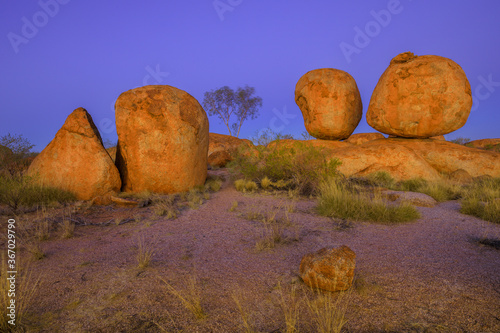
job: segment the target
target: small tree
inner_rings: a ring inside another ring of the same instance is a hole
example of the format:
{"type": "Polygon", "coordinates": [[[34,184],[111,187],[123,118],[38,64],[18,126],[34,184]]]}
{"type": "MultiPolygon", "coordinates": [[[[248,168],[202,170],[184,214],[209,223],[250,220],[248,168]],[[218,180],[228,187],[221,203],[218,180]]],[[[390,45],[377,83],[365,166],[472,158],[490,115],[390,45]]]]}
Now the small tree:
{"type": "Polygon", "coordinates": [[[223,121],[227,128],[230,135],[238,137],[244,121],[250,118],[253,119],[258,115],[258,108],[262,106],[262,98],[257,96],[253,96],[255,92],[255,88],[246,86],[244,88],[238,87],[236,91],[227,86],[204,93],[203,107],[208,111],[210,116],[216,115],[223,121]],[[232,122],[231,118],[234,114],[236,121],[232,122]]]}
{"type": "Polygon", "coordinates": [[[9,149],[1,148],[0,151],[0,169],[7,170],[12,176],[16,174],[20,173],[27,167],[29,162],[27,158],[32,155],[31,150],[34,146],[25,138],[21,135],[12,135],[9,133],[5,135],[0,137],[0,145],[9,149]]]}

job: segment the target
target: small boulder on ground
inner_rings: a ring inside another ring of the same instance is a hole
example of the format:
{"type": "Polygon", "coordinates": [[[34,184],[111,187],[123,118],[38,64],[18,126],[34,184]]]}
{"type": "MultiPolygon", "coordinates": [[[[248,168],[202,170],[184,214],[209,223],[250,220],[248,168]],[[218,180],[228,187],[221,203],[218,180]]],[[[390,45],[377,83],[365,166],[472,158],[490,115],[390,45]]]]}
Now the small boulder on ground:
{"type": "Polygon", "coordinates": [[[303,115],[305,126],[309,134],[315,138],[327,140],[339,140],[348,138],[356,128],[362,116],[362,103],[359,91],[355,81],[352,76],[345,72],[337,69],[327,68],[323,68],[310,71],[303,75],[296,84],[295,93],[295,100],[303,115]]]}
{"type": "Polygon", "coordinates": [[[35,177],[37,181],[43,185],[54,187],[73,192],[79,200],[90,200],[100,196],[106,197],[120,190],[121,183],[119,173],[108,153],[104,148],[101,137],[89,113],[84,108],[78,108],[69,115],[61,129],[57,133],[55,137],[48,145],[33,161],[28,170],[28,174],[35,177]]]}
{"type": "Polygon", "coordinates": [[[126,91],[119,96],[115,104],[116,122],[118,141],[116,163],[122,178],[122,190],[126,192],[138,192],[147,191],[166,194],[187,191],[197,185],[203,185],[207,175],[207,156],[209,141],[209,124],[207,115],[197,100],[185,91],[166,85],[151,85],[126,91]]]}
{"type": "Polygon", "coordinates": [[[377,132],[374,132],[370,133],[361,133],[353,134],[344,142],[350,143],[356,145],[360,145],[366,142],[375,140],[379,139],[383,139],[385,138],[383,134],[377,132]]]}
{"type": "Polygon", "coordinates": [[[344,245],[339,248],[323,248],[316,252],[305,255],[302,259],[300,265],[300,275],[305,284],[313,288],[317,288],[329,291],[341,291],[349,289],[353,283],[355,264],[355,253],[348,247],[344,245]]]}
{"type": "Polygon", "coordinates": [[[435,199],[428,195],[423,193],[404,191],[396,191],[388,190],[382,192],[382,195],[391,201],[400,202],[404,202],[409,203],[415,206],[426,207],[433,207],[438,203],[435,199]]]}
{"type": "Polygon", "coordinates": [[[380,78],[373,92],[366,116],[368,124],[378,131],[391,135],[409,138],[426,138],[443,135],[454,131],[462,127],[467,121],[472,105],[471,87],[463,69],[453,61],[447,58],[431,55],[415,56],[410,52],[406,52],[395,57],[380,78]]]}

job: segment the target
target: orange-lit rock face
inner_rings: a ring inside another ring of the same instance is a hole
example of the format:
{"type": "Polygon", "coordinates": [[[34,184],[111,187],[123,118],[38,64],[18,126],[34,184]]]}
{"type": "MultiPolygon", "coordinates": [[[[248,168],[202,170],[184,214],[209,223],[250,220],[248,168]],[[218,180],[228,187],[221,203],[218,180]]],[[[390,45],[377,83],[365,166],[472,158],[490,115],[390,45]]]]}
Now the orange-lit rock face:
{"type": "Polygon", "coordinates": [[[352,76],[345,72],[340,70],[328,68],[324,68],[311,71],[302,76],[296,85],[295,92],[295,100],[303,115],[305,126],[310,135],[319,139],[332,140],[339,140],[348,138],[356,128],[362,116],[362,104],[360,94],[355,81],[352,76]]]}
{"type": "Polygon", "coordinates": [[[461,67],[451,60],[443,57],[430,55],[417,57],[408,52],[396,56],[378,81],[371,98],[367,113],[367,123],[378,131],[399,137],[418,138],[424,138],[442,135],[452,132],[462,127],[466,122],[472,106],[471,88],[466,76],[461,67]]]}
{"type": "Polygon", "coordinates": [[[101,137],[90,116],[84,108],[78,108],[69,115],[61,129],[57,133],[55,137],[49,144],[34,160],[30,166],[28,174],[36,176],[42,184],[55,187],[73,192],[81,200],[90,200],[98,196],[104,196],[120,190],[121,182],[118,171],[102,143],[101,137]]]}
{"type": "Polygon", "coordinates": [[[253,143],[249,140],[245,139],[240,139],[233,136],[214,133],[209,133],[208,164],[212,166],[223,167],[230,161],[234,158],[233,157],[237,152],[240,147],[253,147],[253,143]]]}
{"type": "Polygon", "coordinates": [[[324,248],[316,252],[305,255],[302,259],[300,265],[300,274],[305,284],[311,287],[331,291],[338,291],[347,290],[352,284],[355,266],[355,254],[348,246],[342,246],[339,248],[324,248]]]}
{"type": "Polygon", "coordinates": [[[367,142],[361,145],[357,145],[347,148],[335,149],[330,157],[337,158],[343,163],[337,169],[346,176],[366,176],[372,173],[383,171],[388,172],[395,180],[405,180],[415,178],[422,178],[431,181],[440,180],[439,173],[423,158],[414,151],[402,145],[397,144],[386,138],[367,142]]]}
{"type": "Polygon", "coordinates": [[[385,137],[380,133],[358,133],[350,136],[345,142],[350,143],[356,145],[360,145],[366,142],[375,140],[380,139],[384,139],[385,137]]]}
{"type": "MultiPolygon", "coordinates": [[[[395,144],[410,149],[420,156],[438,172],[451,173],[461,169],[467,172],[470,176],[475,177],[486,175],[494,177],[500,177],[500,153],[491,151],[468,147],[446,141],[425,139],[412,139],[393,138],[384,140],[389,144],[395,144]]],[[[379,141],[374,141],[366,144],[368,145],[377,143],[379,141]]]]}
{"type": "Polygon", "coordinates": [[[204,184],[207,172],[208,133],[209,125],[207,115],[196,99],[184,91],[170,86],[152,85],[129,90],[121,94],[117,100],[115,106],[117,132],[119,141],[117,150],[116,163],[122,178],[122,190],[132,192],[149,191],[159,193],[172,193],[186,191],[195,186],[204,184]]]}

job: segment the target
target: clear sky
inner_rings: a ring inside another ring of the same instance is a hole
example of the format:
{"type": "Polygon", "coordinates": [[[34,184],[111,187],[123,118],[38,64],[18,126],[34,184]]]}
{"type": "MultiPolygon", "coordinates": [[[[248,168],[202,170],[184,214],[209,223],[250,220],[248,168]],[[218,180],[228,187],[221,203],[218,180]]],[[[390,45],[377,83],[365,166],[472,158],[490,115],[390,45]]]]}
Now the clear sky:
{"type": "MultiPolygon", "coordinates": [[[[299,0],[149,0],[143,1],[119,0],[17,0],[0,2],[0,134],[21,134],[36,145],[35,150],[40,151],[51,141],[69,114],[78,107],[87,108],[105,140],[117,141],[114,125],[114,102],[121,92],[148,84],[167,84],[185,90],[202,103],[204,92],[227,85],[233,88],[247,84],[256,88],[256,94],[264,99],[259,118],[243,124],[240,137],[249,137],[265,128],[299,137],[305,129],[301,113],[294,101],[294,88],[299,78],[309,70],[329,67],[346,71],[354,77],[361,93],[365,115],[373,88],[395,54],[408,51],[421,55],[433,54],[451,58],[463,68],[471,84],[475,103],[465,127],[447,135],[447,139],[466,137],[473,139],[500,137],[500,0],[461,1],[453,0],[373,0],[369,1],[299,0]]],[[[210,117],[210,132],[227,134],[225,127],[216,117],[210,117]]],[[[363,117],[355,133],[374,131],[363,117]]]]}

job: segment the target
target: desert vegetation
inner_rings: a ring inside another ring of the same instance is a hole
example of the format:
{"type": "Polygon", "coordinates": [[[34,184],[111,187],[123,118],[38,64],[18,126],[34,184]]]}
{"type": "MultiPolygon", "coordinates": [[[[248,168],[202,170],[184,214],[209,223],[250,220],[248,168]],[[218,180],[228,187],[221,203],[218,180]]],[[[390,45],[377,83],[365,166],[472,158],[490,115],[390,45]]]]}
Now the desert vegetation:
{"type": "MultiPolygon", "coordinates": [[[[118,197],[134,204],[128,207],[108,206],[92,206],[89,202],[77,201],[69,192],[40,187],[22,172],[18,174],[3,173],[0,184],[1,211],[4,217],[14,216],[18,224],[20,266],[18,327],[14,329],[2,320],[0,326],[3,331],[97,331],[112,328],[123,331],[172,332],[210,331],[219,332],[343,332],[398,331],[402,332],[472,330],[494,331],[498,326],[495,320],[484,314],[486,310],[469,298],[475,297],[469,291],[460,289],[464,297],[457,296],[453,286],[434,291],[433,299],[414,291],[403,311],[398,300],[411,288],[404,282],[407,278],[396,281],[365,262],[378,260],[370,253],[375,239],[389,233],[394,237],[393,246],[400,247],[408,241],[398,230],[413,230],[429,212],[405,202],[392,202],[383,196],[384,190],[419,192],[430,196],[440,203],[456,202],[461,213],[494,223],[486,224],[475,234],[461,234],[461,247],[468,243],[476,258],[494,258],[500,239],[495,225],[499,222],[500,180],[484,177],[467,184],[459,184],[445,177],[439,182],[429,182],[418,178],[397,182],[388,173],[378,172],[362,177],[345,177],[338,172],[339,160],[326,159],[322,149],[303,145],[288,148],[272,145],[242,150],[228,167],[210,172],[205,184],[182,193],[168,195],[148,192],[122,193],[118,197]],[[351,288],[345,292],[326,292],[306,287],[296,272],[303,254],[333,243],[338,244],[372,242],[370,246],[357,245],[362,261],[351,288]],[[433,318],[415,314],[420,307],[432,312],[431,302],[440,302],[441,310],[433,318]],[[477,324],[468,323],[460,309],[471,307],[477,324]]],[[[386,252],[387,259],[377,263],[398,276],[398,270],[390,265],[398,258],[389,256],[393,250],[386,252]]],[[[491,290],[478,282],[474,290],[491,302],[495,302],[491,290]]],[[[437,288],[440,284],[424,274],[422,278],[428,289],[437,288]]],[[[2,282],[0,289],[4,303],[8,285],[2,282]]],[[[441,235],[435,235],[437,242],[450,234],[444,231],[441,235]]],[[[3,262],[1,276],[7,274],[3,262]]]]}

